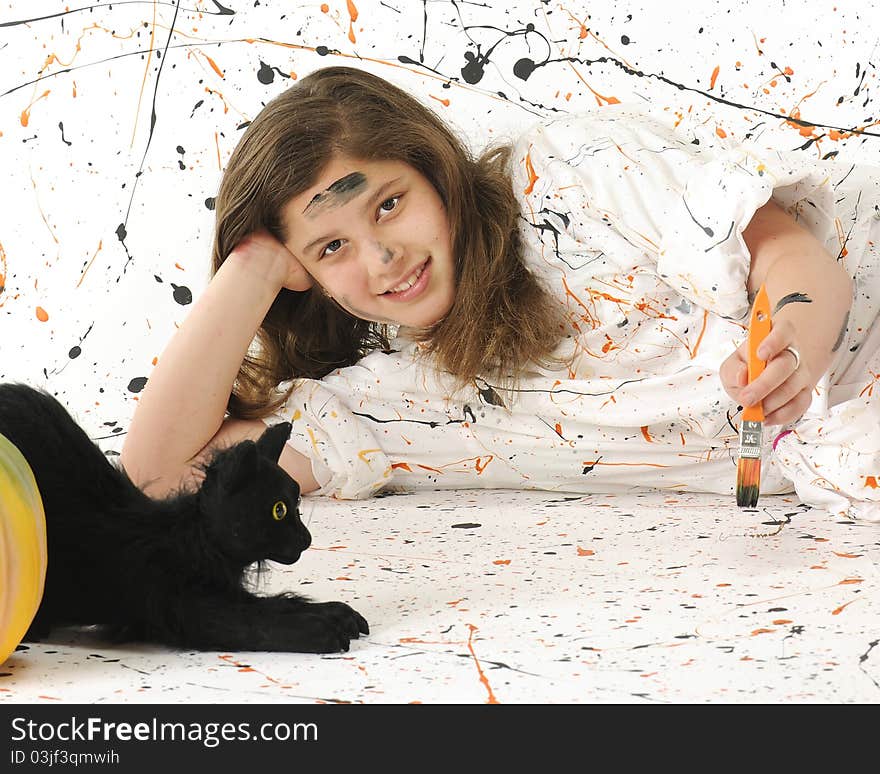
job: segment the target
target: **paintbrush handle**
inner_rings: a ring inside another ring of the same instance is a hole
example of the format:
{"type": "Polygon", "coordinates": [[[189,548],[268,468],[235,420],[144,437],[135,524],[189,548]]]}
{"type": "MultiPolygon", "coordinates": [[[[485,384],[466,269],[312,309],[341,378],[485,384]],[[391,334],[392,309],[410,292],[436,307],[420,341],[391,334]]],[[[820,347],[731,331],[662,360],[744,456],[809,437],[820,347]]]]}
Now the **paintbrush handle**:
{"type": "MultiPolygon", "coordinates": [[[[766,362],[758,357],[757,349],[771,331],[772,325],[769,297],[763,284],[759,288],[752,307],[748,331],[748,384],[752,383],[764,370],[766,362]]],[[[763,404],[759,401],[757,404],[743,408],[742,420],[764,422],[763,404]]]]}

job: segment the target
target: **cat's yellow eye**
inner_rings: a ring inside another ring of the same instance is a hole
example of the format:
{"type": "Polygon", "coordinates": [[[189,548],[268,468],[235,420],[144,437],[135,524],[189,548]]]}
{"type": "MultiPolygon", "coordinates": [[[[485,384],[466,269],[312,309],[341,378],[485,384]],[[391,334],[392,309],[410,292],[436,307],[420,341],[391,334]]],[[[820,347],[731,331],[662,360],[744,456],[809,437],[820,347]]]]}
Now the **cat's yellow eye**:
{"type": "Polygon", "coordinates": [[[275,520],[279,521],[285,518],[287,514],[287,506],[283,501],[279,501],[274,504],[272,514],[275,520]]]}

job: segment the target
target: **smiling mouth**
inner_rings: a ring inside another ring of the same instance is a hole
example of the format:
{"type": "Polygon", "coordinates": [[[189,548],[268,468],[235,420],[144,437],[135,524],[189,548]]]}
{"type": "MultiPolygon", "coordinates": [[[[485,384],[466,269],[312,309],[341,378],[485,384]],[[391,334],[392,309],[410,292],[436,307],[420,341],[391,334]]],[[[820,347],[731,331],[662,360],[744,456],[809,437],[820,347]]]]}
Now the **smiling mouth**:
{"type": "Polygon", "coordinates": [[[416,285],[427,267],[430,257],[420,265],[404,280],[388,290],[379,295],[387,296],[392,296],[404,293],[416,285]]]}

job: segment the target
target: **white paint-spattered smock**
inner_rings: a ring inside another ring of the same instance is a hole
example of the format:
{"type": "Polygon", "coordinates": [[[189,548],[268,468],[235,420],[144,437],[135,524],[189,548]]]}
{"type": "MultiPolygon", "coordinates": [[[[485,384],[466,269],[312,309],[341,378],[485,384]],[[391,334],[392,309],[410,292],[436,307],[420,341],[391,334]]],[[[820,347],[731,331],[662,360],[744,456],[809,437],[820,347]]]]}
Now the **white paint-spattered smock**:
{"type": "Polygon", "coordinates": [[[565,308],[570,334],[555,353],[566,363],[557,370],[532,367],[512,394],[485,380],[450,396],[450,377],[435,373],[404,335],[393,341],[393,354],[375,353],[320,380],[304,380],[277,418],[293,420],[292,446],[310,458],[323,495],[361,499],[383,488],[522,488],[577,492],[610,492],[646,488],[734,494],[737,473],[739,410],[720,385],[719,366],[745,338],[749,307],[746,288],[750,257],[741,234],[758,208],[772,198],[806,225],[847,268],[854,281],[854,303],[843,342],[805,417],[791,427],[765,427],[761,493],[796,492],[803,501],[845,516],[880,520],[880,251],[880,179],[876,170],[739,145],[710,131],[697,137],[681,134],[663,120],[617,105],[587,115],[544,122],[523,134],[512,157],[514,190],[522,196],[522,234],[527,264],[565,308]]]}

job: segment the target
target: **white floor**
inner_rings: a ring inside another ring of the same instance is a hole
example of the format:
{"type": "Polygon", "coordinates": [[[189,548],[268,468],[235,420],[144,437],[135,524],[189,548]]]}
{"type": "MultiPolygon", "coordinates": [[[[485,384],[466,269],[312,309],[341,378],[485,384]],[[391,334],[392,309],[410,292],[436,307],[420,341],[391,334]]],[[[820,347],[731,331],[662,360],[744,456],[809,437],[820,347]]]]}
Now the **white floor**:
{"type": "Polygon", "coordinates": [[[544,493],[471,491],[391,495],[355,504],[306,498],[304,511],[315,545],[292,567],[273,566],[260,590],[294,590],[320,600],[346,600],[369,620],[372,634],[353,643],[349,653],[322,656],[268,653],[175,652],[154,647],[105,645],[91,632],[66,632],[51,643],[25,645],[0,668],[0,703],[324,703],[515,703],[658,702],[877,703],[880,699],[879,525],[844,523],[799,505],[793,497],[764,497],[755,511],[740,511],[728,498],[675,494],[569,496],[544,493]]]}

